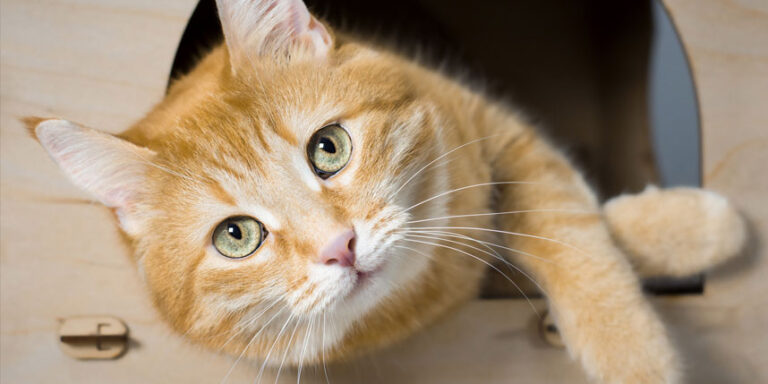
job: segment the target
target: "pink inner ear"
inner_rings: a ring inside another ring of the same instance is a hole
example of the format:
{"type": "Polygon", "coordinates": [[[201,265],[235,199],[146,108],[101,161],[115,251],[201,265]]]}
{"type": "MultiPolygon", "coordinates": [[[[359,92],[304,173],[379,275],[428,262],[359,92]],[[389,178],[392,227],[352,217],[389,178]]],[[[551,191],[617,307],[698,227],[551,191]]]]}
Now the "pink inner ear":
{"type": "Polygon", "coordinates": [[[316,56],[324,56],[330,48],[332,39],[324,25],[311,15],[306,7],[301,0],[292,0],[290,6],[289,17],[279,24],[280,29],[284,29],[292,34],[293,40],[313,49],[316,56]]]}
{"type": "Polygon", "coordinates": [[[308,26],[312,17],[309,13],[305,5],[299,0],[293,0],[290,5],[289,12],[289,17],[281,23],[285,27],[289,27],[288,30],[293,31],[296,35],[301,34],[308,30],[308,26]]]}
{"type": "Polygon", "coordinates": [[[311,17],[309,27],[309,31],[311,32],[314,42],[315,46],[323,48],[324,53],[328,51],[332,43],[332,39],[330,35],[323,24],[313,17],[311,17]]]}
{"type": "Polygon", "coordinates": [[[35,128],[35,133],[41,144],[66,175],[79,187],[89,193],[107,206],[124,210],[130,208],[145,183],[145,171],[154,154],[151,150],[137,146],[131,143],[110,135],[78,126],[68,121],[51,119],[41,123],[35,128]]]}
{"type": "Polygon", "coordinates": [[[332,36],[322,23],[313,17],[301,0],[217,0],[217,5],[234,72],[237,72],[237,66],[250,66],[257,56],[275,55],[282,56],[293,47],[299,46],[310,56],[321,58],[331,50],[333,42],[332,36]]]}

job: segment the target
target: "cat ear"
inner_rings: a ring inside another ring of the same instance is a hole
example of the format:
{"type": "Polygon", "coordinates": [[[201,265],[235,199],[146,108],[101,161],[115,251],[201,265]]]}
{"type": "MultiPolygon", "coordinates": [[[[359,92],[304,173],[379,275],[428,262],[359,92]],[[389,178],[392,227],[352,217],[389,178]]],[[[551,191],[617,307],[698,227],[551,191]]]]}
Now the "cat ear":
{"type": "MultiPolygon", "coordinates": [[[[115,208],[122,227],[129,234],[135,233],[138,225],[135,215],[136,207],[146,185],[147,170],[156,153],[146,148],[138,146],[109,134],[82,127],[68,121],[55,119],[42,121],[30,130],[49,154],[74,184],[92,195],[108,207],[115,208]]],[[[35,121],[29,118],[28,122],[35,121]]]]}
{"type": "Polygon", "coordinates": [[[326,57],[333,45],[333,38],[323,24],[311,15],[302,0],[216,0],[219,15],[234,72],[239,65],[246,65],[264,56],[285,56],[300,53],[311,57],[320,58],[326,57]]]}

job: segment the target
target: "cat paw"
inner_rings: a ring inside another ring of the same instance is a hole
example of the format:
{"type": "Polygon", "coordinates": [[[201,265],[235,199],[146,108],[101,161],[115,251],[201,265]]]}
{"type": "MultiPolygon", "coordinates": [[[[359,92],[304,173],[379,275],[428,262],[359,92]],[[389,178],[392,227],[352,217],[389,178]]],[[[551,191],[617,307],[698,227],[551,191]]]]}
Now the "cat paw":
{"type": "Polygon", "coordinates": [[[613,238],[627,255],[640,276],[689,276],[713,267],[739,254],[745,245],[747,236],[746,226],[741,216],[727,199],[713,192],[695,188],[681,188],[661,189],[649,187],[640,194],[619,196],[608,201],[604,206],[605,217],[613,238]]]}
{"type": "Polygon", "coordinates": [[[666,330],[646,299],[630,294],[635,297],[625,301],[623,305],[609,308],[604,301],[593,302],[591,308],[582,307],[579,314],[564,314],[557,322],[569,351],[581,363],[589,377],[598,383],[635,384],[655,383],[672,384],[682,382],[682,370],[677,353],[668,339],[666,330]]]}

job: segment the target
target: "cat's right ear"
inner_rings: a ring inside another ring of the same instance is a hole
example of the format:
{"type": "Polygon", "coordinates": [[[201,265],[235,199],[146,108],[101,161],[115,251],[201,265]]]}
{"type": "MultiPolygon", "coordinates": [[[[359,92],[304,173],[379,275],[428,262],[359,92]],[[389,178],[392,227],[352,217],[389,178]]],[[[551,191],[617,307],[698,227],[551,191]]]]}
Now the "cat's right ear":
{"type": "Polygon", "coordinates": [[[140,222],[137,208],[146,187],[147,170],[156,155],[154,151],[131,143],[109,134],[86,128],[65,120],[54,119],[46,120],[29,118],[24,120],[33,135],[72,182],[79,187],[92,195],[105,205],[115,209],[123,229],[129,234],[136,234],[139,229],[140,222]]]}
{"type": "Polygon", "coordinates": [[[310,14],[302,0],[216,0],[217,7],[230,58],[233,72],[237,72],[239,67],[252,64],[265,57],[294,60],[304,58],[323,59],[333,47],[333,38],[324,25],[310,14]]]}

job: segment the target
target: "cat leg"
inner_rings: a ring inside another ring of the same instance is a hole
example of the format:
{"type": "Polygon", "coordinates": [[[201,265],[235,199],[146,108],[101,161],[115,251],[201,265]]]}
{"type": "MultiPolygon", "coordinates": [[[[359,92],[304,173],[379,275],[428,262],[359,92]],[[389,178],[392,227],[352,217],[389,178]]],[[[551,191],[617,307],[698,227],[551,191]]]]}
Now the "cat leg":
{"type": "Polygon", "coordinates": [[[547,260],[521,255],[515,260],[529,270],[545,291],[562,336],[571,354],[580,361],[590,377],[604,383],[677,383],[680,379],[681,371],[676,352],[670,343],[663,325],[642,292],[638,279],[623,253],[615,246],[594,196],[581,177],[562,156],[532,132],[527,131],[511,140],[496,153],[494,164],[494,182],[523,181],[527,184],[501,184],[497,211],[509,211],[535,209],[564,210],[502,215],[498,216],[497,224],[500,230],[521,234],[504,236],[507,245],[541,257],[547,260]]]}
{"type": "Polygon", "coordinates": [[[640,194],[618,196],[605,203],[603,209],[611,234],[621,249],[625,251],[637,273],[644,277],[653,276],[671,276],[682,277],[702,272],[739,254],[745,245],[747,234],[745,223],[733,206],[723,197],[713,192],[695,188],[680,188],[662,189],[649,187],[640,194]]]}

